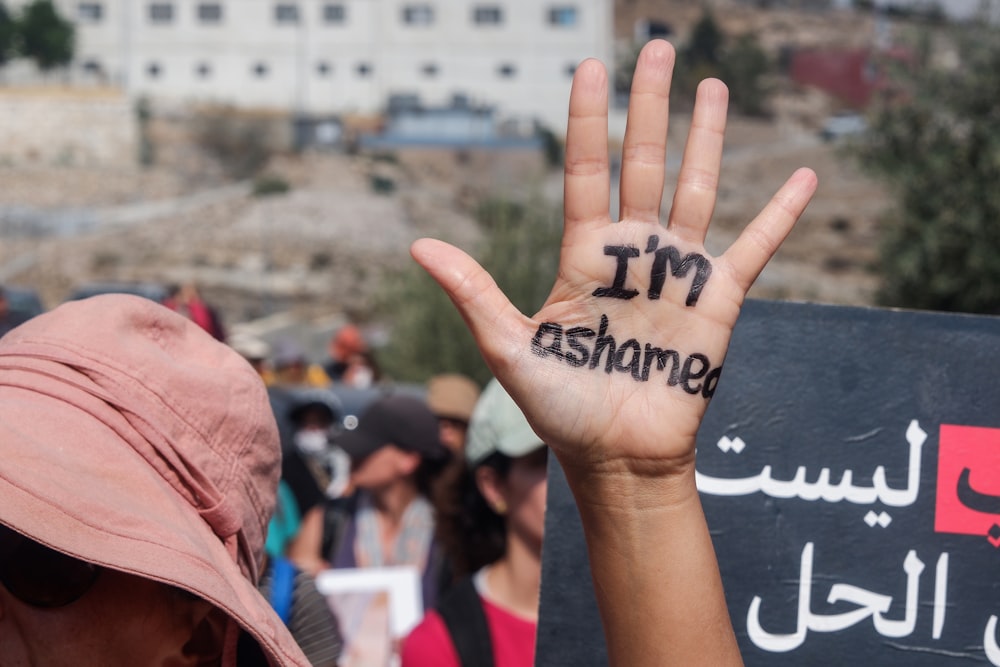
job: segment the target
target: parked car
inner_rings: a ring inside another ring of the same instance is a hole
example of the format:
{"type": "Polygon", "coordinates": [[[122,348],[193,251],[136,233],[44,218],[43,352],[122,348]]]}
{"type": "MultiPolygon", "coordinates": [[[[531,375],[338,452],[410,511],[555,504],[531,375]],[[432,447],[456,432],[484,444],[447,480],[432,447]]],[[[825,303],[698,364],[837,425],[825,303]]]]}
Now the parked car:
{"type": "Polygon", "coordinates": [[[824,140],[829,142],[844,138],[863,134],[867,129],[867,124],[865,119],[862,115],[852,112],[842,112],[831,116],[826,119],[820,131],[820,135],[824,140]]]}
{"type": "Polygon", "coordinates": [[[101,294],[118,293],[130,294],[144,297],[159,303],[164,303],[170,293],[168,287],[162,284],[153,282],[99,282],[85,284],[75,288],[70,295],[67,300],[77,300],[87,298],[101,294]]]}

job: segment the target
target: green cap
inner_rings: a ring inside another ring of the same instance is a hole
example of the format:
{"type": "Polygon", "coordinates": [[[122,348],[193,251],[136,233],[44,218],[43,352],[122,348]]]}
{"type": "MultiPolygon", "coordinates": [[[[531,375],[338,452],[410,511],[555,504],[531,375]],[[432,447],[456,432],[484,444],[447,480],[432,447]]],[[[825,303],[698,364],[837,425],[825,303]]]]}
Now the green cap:
{"type": "Polygon", "coordinates": [[[471,416],[465,451],[466,459],[470,467],[475,467],[496,451],[513,458],[526,455],[545,445],[539,437],[534,433],[520,409],[496,379],[492,379],[482,393],[471,416]]]}

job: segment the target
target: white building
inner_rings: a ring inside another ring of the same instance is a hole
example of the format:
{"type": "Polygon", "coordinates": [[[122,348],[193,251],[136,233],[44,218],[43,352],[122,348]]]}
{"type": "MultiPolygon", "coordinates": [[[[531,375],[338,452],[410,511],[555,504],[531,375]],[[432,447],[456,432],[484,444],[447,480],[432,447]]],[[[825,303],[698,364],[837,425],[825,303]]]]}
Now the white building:
{"type": "Polygon", "coordinates": [[[55,0],[63,13],[78,25],[77,54],[72,73],[75,79],[100,79],[123,86],[130,95],[184,102],[220,102],[243,107],[283,109],[318,115],[379,112],[392,94],[416,94],[425,105],[443,105],[458,93],[474,104],[494,105],[502,116],[538,118],[557,131],[563,130],[572,72],[581,59],[594,55],[610,65],[613,34],[612,0],[55,0]]]}

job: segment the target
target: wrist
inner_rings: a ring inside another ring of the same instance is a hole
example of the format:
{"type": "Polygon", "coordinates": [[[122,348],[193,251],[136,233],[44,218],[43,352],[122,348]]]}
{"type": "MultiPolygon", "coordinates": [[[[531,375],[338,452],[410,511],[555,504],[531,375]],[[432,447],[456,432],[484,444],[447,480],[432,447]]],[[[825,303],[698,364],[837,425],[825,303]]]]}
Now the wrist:
{"type": "Polygon", "coordinates": [[[560,459],[568,484],[581,511],[592,509],[610,514],[641,512],[686,507],[693,501],[700,504],[695,481],[695,455],[692,447],[689,455],[673,459],[645,460],[623,460],[607,461],[593,465],[560,459]]]}

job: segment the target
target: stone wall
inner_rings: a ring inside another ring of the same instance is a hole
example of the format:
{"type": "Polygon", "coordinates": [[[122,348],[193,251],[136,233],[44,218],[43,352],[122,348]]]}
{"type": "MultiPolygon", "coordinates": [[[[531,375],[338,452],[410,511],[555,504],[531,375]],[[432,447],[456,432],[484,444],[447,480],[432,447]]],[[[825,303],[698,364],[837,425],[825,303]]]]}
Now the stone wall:
{"type": "Polygon", "coordinates": [[[137,159],[139,138],[136,115],[131,102],[120,92],[108,89],[71,89],[59,87],[26,87],[22,88],[0,88],[0,164],[11,166],[44,165],[110,167],[134,165],[137,159]]]}

